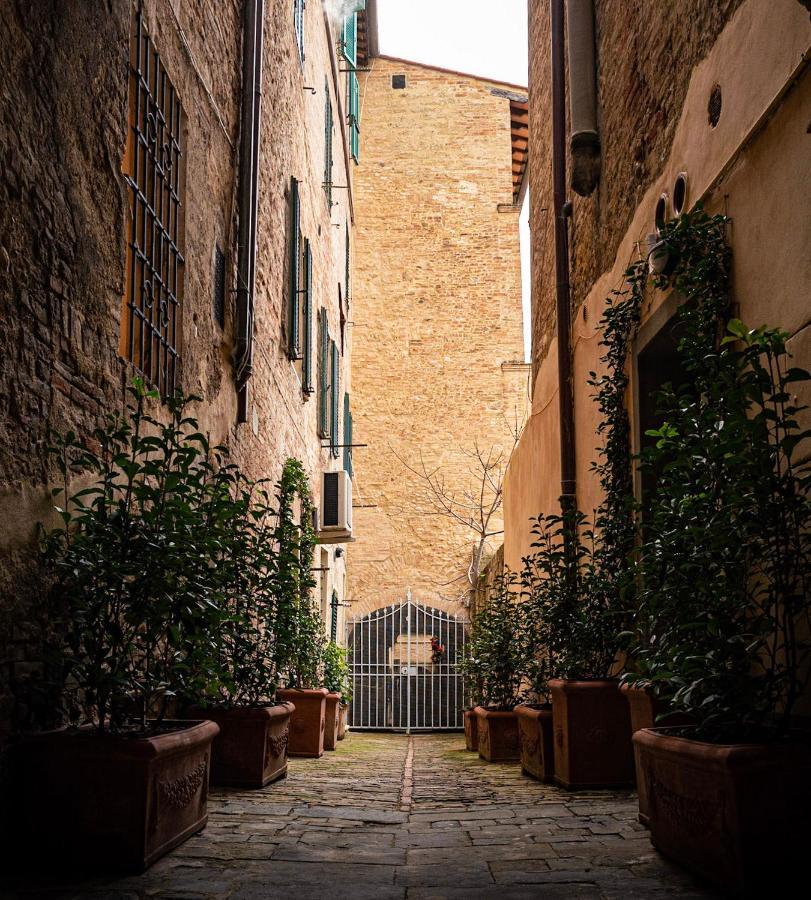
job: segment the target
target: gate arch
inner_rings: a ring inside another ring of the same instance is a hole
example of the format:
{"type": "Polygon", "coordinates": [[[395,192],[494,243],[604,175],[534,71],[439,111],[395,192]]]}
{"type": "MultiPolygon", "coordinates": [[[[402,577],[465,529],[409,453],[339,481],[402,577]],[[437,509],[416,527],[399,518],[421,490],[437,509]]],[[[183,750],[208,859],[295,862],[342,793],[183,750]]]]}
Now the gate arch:
{"type": "Polygon", "coordinates": [[[409,731],[457,730],[463,728],[463,712],[466,700],[461,666],[467,638],[467,620],[438,609],[415,602],[410,593],[405,601],[375,610],[364,616],[351,619],[347,624],[347,645],[352,691],[348,722],[353,729],[409,731]]]}

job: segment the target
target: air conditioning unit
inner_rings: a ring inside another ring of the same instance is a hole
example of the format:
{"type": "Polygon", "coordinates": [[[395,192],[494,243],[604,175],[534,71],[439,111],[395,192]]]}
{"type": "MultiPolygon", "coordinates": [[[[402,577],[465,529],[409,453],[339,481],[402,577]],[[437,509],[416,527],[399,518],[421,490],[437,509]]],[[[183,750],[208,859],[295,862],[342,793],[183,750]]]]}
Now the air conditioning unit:
{"type": "Polygon", "coordinates": [[[320,529],[318,535],[320,543],[342,543],[352,540],[352,480],[345,470],[340,471],[323,473],[320,512],[320,529]]]}

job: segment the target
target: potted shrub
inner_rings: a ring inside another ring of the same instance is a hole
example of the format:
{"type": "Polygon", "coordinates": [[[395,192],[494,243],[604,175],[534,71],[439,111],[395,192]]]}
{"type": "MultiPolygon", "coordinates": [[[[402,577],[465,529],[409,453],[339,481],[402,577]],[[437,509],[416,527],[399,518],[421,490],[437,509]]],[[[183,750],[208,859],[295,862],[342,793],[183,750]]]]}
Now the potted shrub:
{"type": "Polygon", "coordinates": [[[622,616],[617,609],[617,587],[602,564],[596,536],[589,530],[582,514],[573,511],[565,516],[540,517],[533,526],[535,554],[525,560],[526,608],[536,644],[548,652],[548,671],[555,676],[548,683],[553,709],[555,782],[568,789],[632,786],[635,777],[628,707],[620,691],[618,678],[611,677],[621,644],[622,616]]]}
{"type": "Polygon", "coordinates": [[[273,702],[278,685],[278,632],[275,621],[277,608],[275,592],[278,552],[275,540],[275,515],[263,483],[245,480],[234,466],[223,471],[223,485],[212,506],[210,517],[219,539],[211,577],[216,577],[220,604],[225,614],[214,639],[219,664],[214,677],[189,711],[189,716],[213,720],[221,727],[212,750],[211,784],[257,789],[286,775],[289,727],[293,704],[273,702]]]}
{"type": "Polygon", "coordinates": [[[521,695],[522,665],[520,631],[520,618],[517,612],[517,597],[513,590],[514,577],[508,576],[497,579],[486,603],[474,619],[464,667],[470,676],[481,677],[481,704],[475,708],[479,757],[492,762],[519,759],[518,727],[515,709],[521,695]]]}
{"type": "Polygon", "coordinates": [[[52,631],[49,657],[62,691],[70,727],[30,737],[20,749],[18,779],[22,795],[18,808],[23,831],[46,858],[55,856],[80,866],[91,862],[140,871],[205,825],[211,742],[219,730],[214,722],[173,721],[170,716],[175,696],[197,688],[212,673],[206,638],[218,628],[221,615],[207,577],[207,562],[215,545],[206,514],[217,484],[217,449],[212,450],[184,411],[184,398],[167,399],[168,424],[155,420],[144,409],[155,397],[138,381],[131,390],[132,402],[123,416],[113,416],[84,444],[72,433],[54,439],[51,449],[64,479],[59,515],[62,525],[44,533],[44,552],[53,581],[46,608],[52,631]],[[71,476],[79,475],[85,488],[74,492],[71,476]]]}
{"type": "Polygon", "coordinates": [[[327,689],[319,687],[325,640],[320,613],[313,600],[312,589],[315,584],[312,574],[315,542],[315,534],[312,523],[313,504],[306,471],[298,460],[287,459],[279,485],[276,537],[279,553],[275,586],[277,605],[276,628],[282,649],[279,658],[279,666],[286,679],[287,687],[278,692],[279,700],[294,703],[295,710],[291,718],[288,752],[291,756],[319,757],[323,754],[327,689]]]}
{"type": "Polygon", "coordinates": [[[792,398],[793,384],[810,378],[806,371],[786,367],[785,334],[764,328],[750,330],[732,319],[726,338],[718,339],[729,311],[729,257],[724,238],[724,219],[698,215],[668,232],[679,258],[674,285],[688,299],[680,314],[683,335],[678,351],[693,380],[681,391],[665,390],[658,401],[664,420],[643,460],[656,477],[656,491],[647,504],[639,563],[638,676],[654,683],[663,699],[692,719],[692,727],[642,729],[633,738],[647,794],[651,838],[657,849],[729,891],[764,897],[787,885],[777,880],[801,873],[811,831],[807,814],[811,793],[811,751],[808,735],[797,730],[793,713],[809,687],[811,617],[809,476],[805,433],[797,425],[801,409],[792,398]]]}
{"type": "Polygon", "coordinates": [[[327,645],[324,652],[324,686],[327,691],[325,720],[326,721],[324,746],[326,750],[336,750],[337,742],[345,736],[345,711],[348,703],[349,693],[349,669],[346,659],[346,650],[331,640],[327,645]],[[344,724],[342,734],[342,719],[344,724]]]}
{"type": "Polygon", "coordinates": [[[552,661],[548,648],[537,643],[538,630],[534,628],[534,616],[532,606],[531,578],[526,571],[522,576],[523,601],[520,610],[522,621],[524,675],[527,686],[527,702],[515,707],[518,718],[520,758],[523,772],[541,781],[550,782],[554,780],[554,742],[553,719],[549,680],[552,669],[552,661]]]}

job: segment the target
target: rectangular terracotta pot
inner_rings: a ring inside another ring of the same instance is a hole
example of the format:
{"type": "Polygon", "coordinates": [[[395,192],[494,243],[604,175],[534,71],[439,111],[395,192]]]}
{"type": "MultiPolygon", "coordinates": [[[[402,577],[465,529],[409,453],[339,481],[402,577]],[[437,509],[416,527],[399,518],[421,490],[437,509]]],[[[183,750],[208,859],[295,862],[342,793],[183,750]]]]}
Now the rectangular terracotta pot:
{"type": "Polygon", "coordinates": [[[338,740],[340,741],[345,739],[348,728],[347,726],[348,704],[341,703],[339,706],[338,740]]]}
{"type": "Polygon", "coordinates": [[[177,726],[177,730],[148,737],[100,736],[89,730],[80,733],[60,731],[30,737],[23,745],[19,757],[20,797],[19,812],[28,845],[34,844],[40,864],[60,860],[72,867],[110,869],[141,872],[206,825],[211,745],[220,728],[213,722],[164,722],[166,728],[177,726]]]}
{"type": "Polygon", "coordinates": [[[568,790],[596,788],[623,788],[634,786],[635,771],[629,708],[616,680],[579,681],[555,679],[549,683],[552,696],[554,736],[555,782],[568,790]]]}
{"type": "Polygon", "coordinates": [[[804,878],[811,835],[811,748],[808,744],[792,743],[769,745],[747,744],[717,745],[668,734],[669,729],[638,730],[633,739],[642,777],[647,787],[649,824],[652,843],[662,853],[729,892],[740,895],[763,897],[801,896],[789,888],[792,876],[804,878]]]}
{"type": "Polygon", "coordinates": [[[192,707],[188,715],[198,718],[207,718],[219,725],[220,733],[213,741],[210,783],[214,786],[260,788],[286,775],[290,719],[295,707],[290,702],[261,707],[228,709],[192,707]]]}
{"type": "Polygon", "coordinates": [[[478,717],[475,709],[469,709],[464,711],[463,718],[466,750],[474,752],[478,752],[478,717]]]}
{"type": "Polygon", "coordinates": [[[495,711],[479,706],[474,709],[477,718],[478,750],[480,757],[490,762],[497,762],[519,760],[518,728],[517,717],[514,711],[495,711]]]}
{"type": "Polygon", "coordinates": [[[330,693],[326,694],[325,713],[324,749],[331,751],[336,750],[338,739],[339,723],[340,693],[330,693]]]}
{"type": "Polygon", "coordinates": [[[324,745],[326,702],[327,691],[324,687],[317,689],[285,689],[277,692],[278,698],[283,702],[291,702],[294,706],[294,711],[291,717],[288,750],[288,756],[317,758],[323,755],[324,745]]]}
{"type": "Polygon", "coordinates": [[[515,711],[518,718],[520,758],[523,771],[537,779],[548,783],[554,781],[554,745],[553,716],[551,706],[537,707],[521,705],[515,711]]]}

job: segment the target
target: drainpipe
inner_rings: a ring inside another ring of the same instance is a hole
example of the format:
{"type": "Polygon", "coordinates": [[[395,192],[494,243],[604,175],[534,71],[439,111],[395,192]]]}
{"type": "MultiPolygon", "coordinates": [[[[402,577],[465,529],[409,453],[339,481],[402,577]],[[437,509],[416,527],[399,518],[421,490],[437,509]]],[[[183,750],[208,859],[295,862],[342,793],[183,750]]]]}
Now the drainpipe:
{"type": "Polygon", "coordinates": [[[241,128],[238,211],[239,219],[237,285],[236,343],[234,357],[238,406],[237,421],[243,423],[248,421],[248,382],[252,373],[253,351],[253,324],[257,236],[259,161],[263,43],[264,0],[245,0],[244,17],[241,128]]]}
{"type": "MultiPolygon", "coordinates": [[[[552,110],[552,132],[553,192],[556,283],[556,305],[560,432],[561,488],[560,504],[563,515],[576,508],[575,436],[570,327],[571,322],[569,265],[568,219],[571,213],[571,205],[566,198],[566,96],[565,67],[564,0],[550,0],[551,18],[552,110]]],[[[568,529],[564,528],[564,538],[571,538],[568,529]]]]}
{"type": "Polygon", "coordinates": [[[581,196],[588,196],[595,190],[600,174],[600,144],[597,117],[594,11],[593,0],[567,0],[566,11],[570,92],[570,106],[571,130],[570,143],[572,158],[572,189],[581,196]]]}

